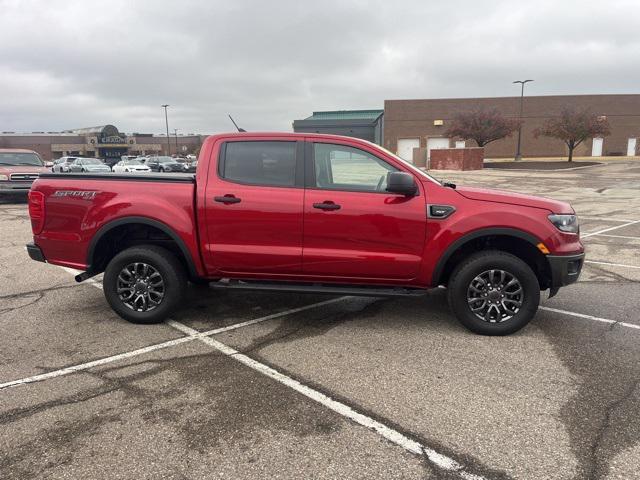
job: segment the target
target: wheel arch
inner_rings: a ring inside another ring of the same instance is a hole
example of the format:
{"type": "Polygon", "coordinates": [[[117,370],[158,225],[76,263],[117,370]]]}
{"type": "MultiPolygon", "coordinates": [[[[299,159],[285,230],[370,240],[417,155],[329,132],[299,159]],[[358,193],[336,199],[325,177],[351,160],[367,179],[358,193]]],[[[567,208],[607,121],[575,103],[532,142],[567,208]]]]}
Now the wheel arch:
{"type": "Polygon", "coordinates": [[[125,229],[137,226],[142,226],[159,231],[166,235],[176,247],[186,268],[191,278],[200,278],[192,255],[182,238],[170,227],[166,224],[160,221],[146,217],[136,216],[130,216],[111,221],[100,228],[93,237],[89,245],[87,252],[87,259],[88,271],[99,273],[103,271],[106,264],[118,251],[114,253],[108,258],[102,259],[98,256],[100,253],[100,248],[104,246],[109,237],[120,229],[125,229]]]}
{"type": "Polygon", "coordinates": [[[551,287],[550,265],[544,254],[536,247],[542,241],[530,233],[518,229],[510,228],[484,228],[465,235],[450,244],[438,261],[432,275],[431,284],[435,286],[446,284],[453,269],[465,258],[472,253],[486,249],[496,249],[515,254],[529,265],[537,276],[542,290],[551,287]]]}

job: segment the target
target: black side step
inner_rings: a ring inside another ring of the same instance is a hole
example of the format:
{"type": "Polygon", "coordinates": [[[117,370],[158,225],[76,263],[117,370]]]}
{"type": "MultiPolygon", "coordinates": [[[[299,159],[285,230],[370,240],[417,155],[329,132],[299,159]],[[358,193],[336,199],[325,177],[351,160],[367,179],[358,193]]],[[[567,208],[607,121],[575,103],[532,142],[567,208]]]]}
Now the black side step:
{"type": "Polygon", "coordinates": [[[250,290],[269,291],[326,294],[379,297],[419,297],[427,294],[427,290],[398,287],[376,287],[330,284],[324,284],[277,282],[243,281],[233,280],[222,280],[209,284],[212,288],[236,290],[250,290]]]}

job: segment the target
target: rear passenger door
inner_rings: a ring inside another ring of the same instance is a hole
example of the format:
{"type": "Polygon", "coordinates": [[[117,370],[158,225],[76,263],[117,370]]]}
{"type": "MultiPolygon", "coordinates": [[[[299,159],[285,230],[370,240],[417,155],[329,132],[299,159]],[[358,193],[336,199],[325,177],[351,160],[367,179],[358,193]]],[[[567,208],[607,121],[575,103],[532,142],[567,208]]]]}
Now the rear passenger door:
{"type": "Polygon", "coordinates": [[[281,140],[261,140],[231,139],[221,144],[218,153],[217,164],[212,158],[206,190],[206,259],[208,270],[226,274],[247,274],[254,277],[275,274],[300,274],[302,261],[302,240],[304,185],[304,142],[297,142],[285,137],[281,140]]]}

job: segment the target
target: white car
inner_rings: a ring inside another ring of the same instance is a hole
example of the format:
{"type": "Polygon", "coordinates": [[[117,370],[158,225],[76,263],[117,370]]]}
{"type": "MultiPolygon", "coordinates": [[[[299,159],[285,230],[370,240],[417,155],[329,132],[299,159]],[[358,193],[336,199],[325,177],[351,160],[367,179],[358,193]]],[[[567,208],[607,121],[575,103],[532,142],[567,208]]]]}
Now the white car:
{"type": "Polygon", "coordinates": [[[150,168],[138,160],[134,159],[130,159],[128,160],[122,160],[114,165],[112,168],[112,171],[118,173],[134,173],[151,172],[150,168]]]}

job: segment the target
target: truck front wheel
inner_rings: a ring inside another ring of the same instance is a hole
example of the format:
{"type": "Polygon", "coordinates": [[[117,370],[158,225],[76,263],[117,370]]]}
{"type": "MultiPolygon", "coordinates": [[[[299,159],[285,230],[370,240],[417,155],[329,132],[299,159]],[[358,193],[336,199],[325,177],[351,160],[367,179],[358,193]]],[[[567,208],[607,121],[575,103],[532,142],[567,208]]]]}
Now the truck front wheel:
{"type": "Polygon", "coordinates": [[[171,252],[163,248],[152,245],[142,245],[129,248],[117,254],[108,264],[104,274],[103,287],[106,300],[115,312],[124,319],[133,323],[144,324],[160,323],[169,316],[181,302],[187,282],[187,278],[183,266],[171,252]]]}
{"type": "Polygon", "coordinates": [[[461,262],[452,272],[448,287],[448,300],[451,308],[460,322],[467,328],[476,333],[486,335],[506,335],[516,332],[528,324],[535,314],[539,305],[540,289],[538,280],[532,269],[524,262],[515,256],[501,251],[484,251],[473,254],[461,262]]]}

